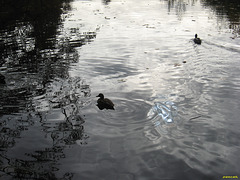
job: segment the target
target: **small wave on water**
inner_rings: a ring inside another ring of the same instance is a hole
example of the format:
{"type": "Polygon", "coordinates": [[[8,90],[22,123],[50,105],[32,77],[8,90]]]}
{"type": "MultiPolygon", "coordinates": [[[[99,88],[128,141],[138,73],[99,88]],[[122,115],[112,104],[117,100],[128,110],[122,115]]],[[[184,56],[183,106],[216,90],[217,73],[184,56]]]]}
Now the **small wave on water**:
{"type": "Polygon", "coordinates": [[[68,106],[72,104],[77,104],[80,108],[88,104],[89,102],[88,97],[90,96],[91,92],[89,85],[85,83],[85,81],[78,77],[72,77],[74,78],[65,79],[57,78],[52,82],[48,84],[47,88],[46,93],[40,96],[35,97],[33,100],[33,107],[34,105],[36,111],[40,112],[45,111],[49,111],[55,108],[62,108],[68,106]]]}

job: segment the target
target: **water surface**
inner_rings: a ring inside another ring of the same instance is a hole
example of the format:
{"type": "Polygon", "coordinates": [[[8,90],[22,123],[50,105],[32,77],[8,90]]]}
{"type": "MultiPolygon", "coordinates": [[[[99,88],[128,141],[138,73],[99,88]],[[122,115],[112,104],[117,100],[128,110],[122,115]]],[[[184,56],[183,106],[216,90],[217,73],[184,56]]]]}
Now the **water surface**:
{"type": "Polygon", "coordinates": [[[76,0],[68,2],[63,1],[59,4],[45,6],[40,10],[29,5],[28,11],[20,9],[19,13],[23,16],[11,16],[5,12],[4,25],[1,29],[0,40],[1,50],[0,73],[5,76],[6,84],[0,84],[0,113],[1,157],[0,177],[4,179],[101,179],[105,180],[186,179],[220,179],[228,175],[239,176],[239,116],[240,101],[239,97],[240,85],[239,74],[240,70],[239,3],[234,1],[230,3],[201,0],[188,0],[168,1],[158,0],[102,1],[98,0],[88,1],[76,0]],[[96,96],[101,92],[115,103],[115,110],[99,110],[96,104],[96,96]],[[192,41],[196,32],[202,40],[202,45],[196,45],[192,41]],[[46,14],[43,18],[33,18],[39,14],[46,14]],[[167,122],[165,117],[172,119],[167,122]],[[49,11],[53,7],[57,9],[49,11]]]}

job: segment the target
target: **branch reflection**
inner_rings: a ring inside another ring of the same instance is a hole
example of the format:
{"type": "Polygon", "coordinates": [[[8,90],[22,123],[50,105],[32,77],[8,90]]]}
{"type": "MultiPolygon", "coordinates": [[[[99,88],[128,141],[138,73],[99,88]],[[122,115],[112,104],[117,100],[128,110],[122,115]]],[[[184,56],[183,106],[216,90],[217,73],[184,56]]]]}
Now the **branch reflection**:
{"type": "Polygon", "coordinates": [[[58,166],[61,159],[65,158],[64,149],[70,146],[87,144],[88,137],[84,130],[84,115],[82,115],[80,110],[89,103],[90,87],[79,77],[73,78],[69,78],[68,70],[71,63],[78,61],[78,53],[75,49],[92,41],[96,36],[96,32],[82,32],[78,29],[72,29],[70,38],[68,35],[60,36],[61,31],[60,27],[65,18],[64,14],[71,10],[70,0],[54,0],[50,2],[45,0],[15,2],[11,0],[7,1],[3,0],[0,4],[0,64],[1,68],[0,81],[0,145],[0,178],[7,179],[72,179],[74,175],[70,172],[66,172],[61,175],[56,175],[59,170],[58,166]],[[48,142],[43,146],[41,142],[48,142]],[[51,115],[56,119],[51,120],[51,115]]]}

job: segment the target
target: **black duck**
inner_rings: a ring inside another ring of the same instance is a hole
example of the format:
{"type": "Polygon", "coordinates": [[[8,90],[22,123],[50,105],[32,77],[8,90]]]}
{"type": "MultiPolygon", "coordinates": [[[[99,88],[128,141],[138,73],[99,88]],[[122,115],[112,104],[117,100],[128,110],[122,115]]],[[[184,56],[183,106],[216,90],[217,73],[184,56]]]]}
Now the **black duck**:
{"type": "Polygon", "coordinates": [[[200,42],[202,42],[200,38],[196,37],[199,35],[195,34],[195,37],[193,41],[195,42],[193,43],[200,44],[202,43],[200,42]]]}
{"type": "Polygon", "coordinates": [[[114,106],[113,102],[109,99],[108,98],[104,98],[104,96],[101,92],[98,96],[95,96],[100,98],[97,100],[97,105],[100,110],[105,109],[113,109],[114,111],[114,106]]]}

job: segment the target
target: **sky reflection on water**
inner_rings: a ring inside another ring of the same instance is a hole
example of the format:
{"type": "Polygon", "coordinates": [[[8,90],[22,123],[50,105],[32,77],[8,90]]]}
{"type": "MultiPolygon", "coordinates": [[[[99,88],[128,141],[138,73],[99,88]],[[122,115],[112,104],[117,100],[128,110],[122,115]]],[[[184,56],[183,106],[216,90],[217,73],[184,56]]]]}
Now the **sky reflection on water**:
{"type": "Polygon", "coordinates": [[[239,175],[239,106],[239,57],[240,51],[238,11],[239,3],[220,4],[215,1],[199,0],[186,1],[182,0],[154,1],[115,1],[105,0],[79,1],[64,1],[37,7],[30,3],[26,8],[21,8],[16,12],[19,16],[14,15],[13,7],[8,2],[4,7],[10,11],[0,10],[5,14],[1,21],[4,25],[0,33],[1,63],[0,72],[5,78],[6,84],[0,84],[0,114],[1,159],[0,178],[9,179],[98,179],[108,180],[119,179],[220,179],[225,175],[239,175]],[[149,113],[154,104],[163,104],[167,102],[174,104],[173,123],[166,123],[159,114],[149,118],[149,113]],[[102,92],[115,103],[115,111],[99,110],[96,105],[96,95],[102,92]],[[192,40],[196,32],[202,40],[202,46],[195,45],[192,40]],[[224,7],[224,11],[220,11],[219,6],[224,7]]]}

